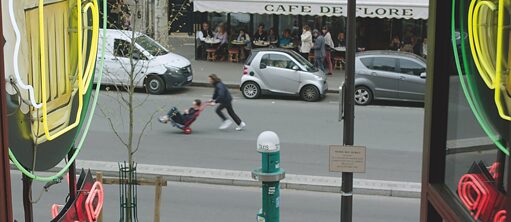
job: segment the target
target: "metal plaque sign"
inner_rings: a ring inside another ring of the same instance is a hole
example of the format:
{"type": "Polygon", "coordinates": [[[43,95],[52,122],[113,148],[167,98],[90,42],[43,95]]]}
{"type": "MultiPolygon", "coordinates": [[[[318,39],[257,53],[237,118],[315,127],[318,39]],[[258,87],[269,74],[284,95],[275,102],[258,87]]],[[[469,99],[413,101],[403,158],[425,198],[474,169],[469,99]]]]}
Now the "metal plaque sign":
{"type": "Polygon", "coordinates": [[[366,165],[366,147],[358,146],[348,146],[334,145],[330,145],[329,150],[330,148],[329,155],[329,172],[343,172],[364,173],[366,165]]]}

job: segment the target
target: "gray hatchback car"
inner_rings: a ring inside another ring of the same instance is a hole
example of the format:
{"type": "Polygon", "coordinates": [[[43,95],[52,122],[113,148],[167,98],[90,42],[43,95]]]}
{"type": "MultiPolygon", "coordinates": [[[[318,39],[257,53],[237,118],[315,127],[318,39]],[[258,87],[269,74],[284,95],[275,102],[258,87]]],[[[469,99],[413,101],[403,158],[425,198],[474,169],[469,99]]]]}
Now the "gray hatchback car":
{"type": "Polygon", "coordinates": [[[426,77],[426,60],[414,54],[394,51],[368,51],[357,53],[356,57],[355,72],[355,102],[359,105],[367,105],[376,100],[395,100],[406,101],[423,102],[424,98],[426,77]]]}
{"type": "Polygon", "coordinates": [[[259,97],[262,94],[269,94],[292,95],[299,96],[306,101],[315,101],[324,96],[328,88],[326,78],[326,74],[322,71],[314,67],[311,63],[295,52],[290,50],[273,48],[267,48],[263,49],[254,49],[244,65],[243,74],[241,80],[241,85],[240,89],[245,98],[252,99],[259,97]]]}

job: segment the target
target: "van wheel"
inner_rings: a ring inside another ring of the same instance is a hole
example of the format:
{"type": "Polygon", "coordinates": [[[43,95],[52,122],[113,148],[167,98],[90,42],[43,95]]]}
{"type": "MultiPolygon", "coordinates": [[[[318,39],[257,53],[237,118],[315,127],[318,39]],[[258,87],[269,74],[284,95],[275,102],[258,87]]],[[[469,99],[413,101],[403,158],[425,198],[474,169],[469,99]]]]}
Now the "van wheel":
{"type": "Polygon", "coordinates": [[[146,87],[146,91],[151,94],[161,94],[164,92],[165,88],[165,84],[163,80],[160,76],[154,75],[150,75],[152,76],[148,76],[145,86],[146,87]]]}
{"type": "Polygon", "coordinates": [[[317,101],[320,97],[320,93],[317,87],[316,87],[312,85],[308,85],[304,87],[303,87],[300,93],[302,99],[309,102],[317,101]]]}
{"type": "Polygon", "coordinates": [[[258,84],[254,82],[246,82],[241,86],[243,96],[248,99],[254,99],[259,97],[261,92],[260,88],[258,84]]]}

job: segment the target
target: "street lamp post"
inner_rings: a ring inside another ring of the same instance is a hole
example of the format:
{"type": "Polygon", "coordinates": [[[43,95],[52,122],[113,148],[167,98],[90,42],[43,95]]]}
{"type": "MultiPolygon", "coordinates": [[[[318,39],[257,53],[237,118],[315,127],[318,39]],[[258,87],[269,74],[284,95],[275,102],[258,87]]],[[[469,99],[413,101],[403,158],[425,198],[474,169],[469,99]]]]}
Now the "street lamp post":
{"type": "MultiPolygon", "coordinates": [[[[346,61],[345,86],[344,100],[344,113],[343,144],[349,146],[354,145],[354,100],[355,86],[354,88],[355,66],[356,40],[356,0],[348,0],[347,5],[347,38],[346,61]]],[[[342,172],[341,205],[341,222],[352,222],[352,202],[353,198],[352,194],[353,186],[353,172],[342,172]]]]}

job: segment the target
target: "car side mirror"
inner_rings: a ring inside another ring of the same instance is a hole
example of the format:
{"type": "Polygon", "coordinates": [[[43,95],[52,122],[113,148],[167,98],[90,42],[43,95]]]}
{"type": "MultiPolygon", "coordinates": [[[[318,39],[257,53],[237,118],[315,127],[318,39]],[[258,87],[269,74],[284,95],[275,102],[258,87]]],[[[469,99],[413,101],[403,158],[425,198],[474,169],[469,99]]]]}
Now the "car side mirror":
{"type": "Polygon", "coordinates": [[[267,66],[265,63],[260,63],[260,69],[264,69],[268,67],[267,66]]]}
{"type": "Polygon", "coordinates": [[[292,68],[292,70],[298,71],[301,69],[296,65],[295,64],[292,68]]]}
{"type": "Polygon", "coordinates": [[[425,79],[426,77],[426,72],[424,72],[420,74],[420,78],[421,78],[425,79]]]}

